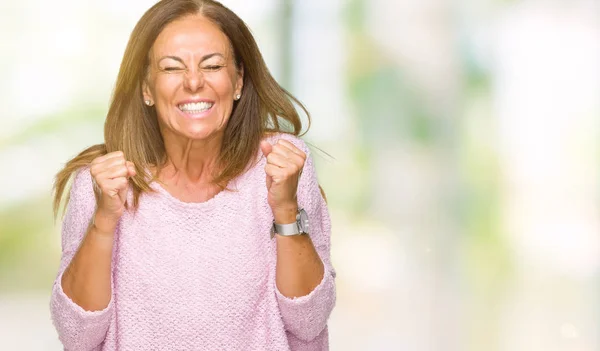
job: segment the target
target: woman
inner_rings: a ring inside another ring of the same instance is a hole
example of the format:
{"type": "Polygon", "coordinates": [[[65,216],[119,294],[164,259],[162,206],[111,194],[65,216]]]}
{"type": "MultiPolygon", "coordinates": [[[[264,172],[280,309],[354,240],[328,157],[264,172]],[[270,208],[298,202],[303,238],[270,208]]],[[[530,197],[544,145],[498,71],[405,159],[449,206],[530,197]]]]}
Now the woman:
{"type": "Polygon", "coordinates": [[[214,0],[162,0],[146,12],[135,27],[125,52],[105,125],[105,144],[90,147],[69,162],[56,178],[55,212],[59,206],[68,179],[75,174],[63,223],[62,238],[63,255],[51,299],[51,316],[66,350],[328,350],[327,320],[335,302],[335,274],[330,261],[330,222],[326,204],[320,192],[308,147],[297,137],[302,125],[292,102],[299,103],[273,80],[247,27],[235,14],[214,0]]]}

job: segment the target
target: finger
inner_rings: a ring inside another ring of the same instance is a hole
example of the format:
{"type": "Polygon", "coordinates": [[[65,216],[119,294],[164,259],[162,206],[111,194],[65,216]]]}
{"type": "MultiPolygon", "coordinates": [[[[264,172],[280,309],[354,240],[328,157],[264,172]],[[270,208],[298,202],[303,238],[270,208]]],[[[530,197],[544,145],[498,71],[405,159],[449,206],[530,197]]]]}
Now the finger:
{"type": "Polygon", "coordinates": [[[267,164],[269,164],[277,166],[283,168],[289,167],[289,166],[294,164],[284,156],[280,154],[273,152],[267,156],[267,164]]]}
{"type": "Polygon", "coordinates": [[[118,166],[126,166],[126,161],[124,157],[115,157],[106,160],[102,163],[100,165],[106,169],[107,169],[118,166]]]}
{"type": "Polygon", "coordinates": [[[305,161],[305,156],[297,154],[285,146],[283,145],[277,144],[273,146],[273,154],[278,154],[282,155],[291,162],[297,165],[297,166],[302,167],[305,161]]]}
{"type": "Polygon", "coordinates": [[[272,151],[272,146],[268,141],[264,140],[260,143],[261,152],[262,150],[263,154],[263,155],[268,156],[272,151]]]}
{"type": "Polygon", "coordinates": [[[266,184],[267,190],[269,190],[272,184],[272,177],[270,175],[266,174],[266,184]]]}
{"type": "Polygon", "coordinates": [[[128,161],[127,160],[126,164],[128,171],[128,177],[132,177],[136,175],[137,173],[134,162],[128,161]]]}
{"type": "Polygon", "coordinates": [[[119,157],[124,157],[124,153],[121,151],[117,151],[115,152],[108,153],[105,155],[101,156],[97,158],[92,161],[92,164],[96,164],[103,163],[103,162],[112,158],[119,157]]]}
{"type": "Polygon", "coordinates": [[[127,183],[126,185],[118,190],[118,195],[120,199],[124,202],[126,201],[127,193],[129,189],[129,184],[127,183]]]}
{"type": "Polygon", "coordinates": [[[279,141],[278,139],[278,144],[288,149],[295,154],[305,159],[306,155],[302,150],[297,147],[292,143],[286,140],[282,139],[280,139],[279,141]]]}
{"type": "Polygon", "coordinates": [[[278,144],[274,144],[272,149],[272,153],[276,153],[288,158],[294,154],[290,151],[290,150],[283,146],[278,144]]]}
{"type": "Polygon", "coordinates": [[[278,183],[283,179],[284,179],[285,174],[283,170],[279,167],[271,164],[267,164],[265,167],[265,171],[267,175],[267,177],[270,177],[273,183],[278,183]]]}
{"type": "MultiPolygon", "coordinates": [[[[281,167],[291,167],[295,171],[304,167],[305,159],[301,156],[291,151],[287,148],[283,146],[279,145],[273,145],[273,151],[269,156],[273,155],[273,159],[275,160],[277,155],[284,158],[285,162],[285,165],[278,165],[281,167]]],[[[282,162],[284,161],[279,161],[282,162]]]]}
{"type": "Polygon", "coordinates": [[[124,167],[126,163],[124,157],[112,157],[114,158],[106,159],[104,162],[95,164],[91,166],[91,174],[96,177],[100,174],[111,168],[116,167],[122,166],[124,167]]]}
{"type": "Polygon", "coordinates": [[[120,178],[108,179],[103,182],[98,184],[103,193],[111,197],[117,196],[120,191],[127,188],[128,182],[127,178],[123,177],[118,177],[120,178]]]}
{"type": "Polygon", "coordinates": [[[106,179],[112,179],[120,177],[127,177],[129,173],[129,170],[127,166],[123,165],[118,165],[109,168],[100,173],[96,176],[96,180],[99,181],[106,179]]]}

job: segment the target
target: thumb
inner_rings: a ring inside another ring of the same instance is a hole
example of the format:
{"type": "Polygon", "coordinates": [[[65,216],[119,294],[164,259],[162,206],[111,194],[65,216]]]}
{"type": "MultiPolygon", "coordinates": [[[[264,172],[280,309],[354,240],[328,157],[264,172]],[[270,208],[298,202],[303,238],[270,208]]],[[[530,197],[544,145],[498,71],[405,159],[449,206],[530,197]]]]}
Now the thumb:
{"type": "Polygon", "coordinates": [[[127,197],[127,195],[129,188],[130,184],[128,181],[127,184],[118,190],[118,195],[121,200],[121,201],[125,202],[127,197]]]}
{"type": "Polygon", "coordinates": [[[136,175],[136,171],[134,163],[130,161],[127,161],[126,164],[128,172],[127,178],[128,178],[132,177],[136,175]]]}
{"type": "Polygon", "coordinates": [[[268,141],[264,140],[260,143],[261,152],[262,151],[265,157],[269,155],[272,151],[272,146],[268,141]]]}
{"type": "Polygon", "coordinates": [[[271,187],[272,181],[272,177],[270,175],[266,174],[266,186],[268,191],[271,187]]]}
{"type": "MultiPolygon", "coordinates": [[[[264,140],[260,143],[261,152],[262,151],[264,156],[267,157],[272,151],[272,146],[268,141],[264,140]]],[[[270,189],[272,182],[272,177],[268,174],[266,174],[266,185],[267,189],[270,189]]]]}

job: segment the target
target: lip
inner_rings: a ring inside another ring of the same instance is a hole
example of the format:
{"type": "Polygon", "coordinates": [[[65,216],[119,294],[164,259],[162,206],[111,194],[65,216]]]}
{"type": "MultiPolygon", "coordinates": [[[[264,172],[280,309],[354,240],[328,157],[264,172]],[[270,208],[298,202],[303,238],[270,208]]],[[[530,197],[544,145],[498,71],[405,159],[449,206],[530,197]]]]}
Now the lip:
{"type": "Polygon", "coordinates": [[[191,103],[206,102],[210,103],[214,103],[215,101],[211,99],[205,98],[196,98],[198,99],[193,99],[183,100],[176,103],[177,106],[182,104],[191,103]]]}
{"type": "Polygon", "coordinates": [[[176,107],[177,111],[185,118],[198,119],[204,118],[205,117],[211,113],[216,104],[214,100],[208,99],[198,98],[200,99],[194,99],[184,100],[177,103],[175,107],[176,107]],[[197,103],[199,102],[203,102],[212,103],[212,107],[207,110],[197,114],[193,114],[180,110],[178,106],[183,104],[192,103],[197,103]]]}

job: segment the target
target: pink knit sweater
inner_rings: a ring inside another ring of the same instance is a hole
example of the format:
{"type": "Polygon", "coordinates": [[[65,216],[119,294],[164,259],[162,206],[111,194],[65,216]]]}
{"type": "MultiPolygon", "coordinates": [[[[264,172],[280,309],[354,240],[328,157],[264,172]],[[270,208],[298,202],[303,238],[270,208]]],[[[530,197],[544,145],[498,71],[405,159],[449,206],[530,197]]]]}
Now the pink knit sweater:
{"type": "MultiPolygon", "coordinates": [[[[269,238],[273,217],[267,202],[264,167],[266,161],[258,149],[259,163],[228,185],[235,191],[224,191],[204,203],[185,203],[173,197],[157,183],[151,184],[156,193],[142,194],[138,211],[125,212],[117,227],[112,263],[112,300],[103,311],[85,311],[66,296],[60,285],[62,274],[76,252],[95,210],[95,202],[89,169],[80,170],[75,177],[62,229],[62,257],[50,304],[52,319],[65,349],[77,351],[100,350],[328,350],[327,320],[335,304],[335,273],[330,260],[330,219],[326,205],[320,193],[312,159],[308,155],[298,189],[298,203],[309,214],[310,236],[325,266],[324,278],[309,295],[292,299],[283,296],[277,289],[275,282],[276,240],[269,238]]],[[[286,138],[309,155],[308,147],[298,138],[285,134],[280,134],[270,139],[286,138]]]]}

